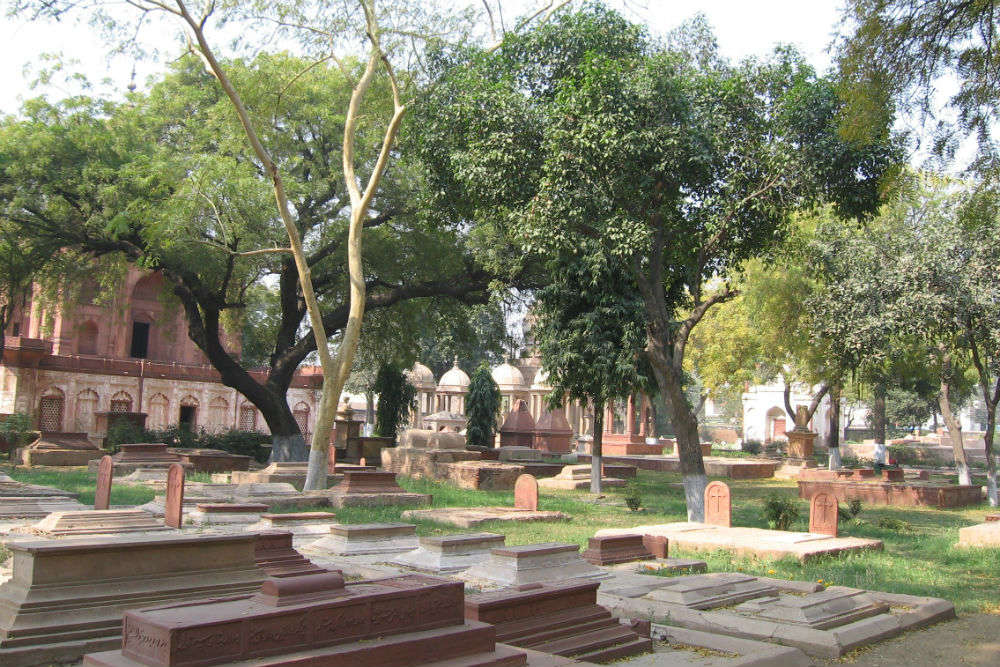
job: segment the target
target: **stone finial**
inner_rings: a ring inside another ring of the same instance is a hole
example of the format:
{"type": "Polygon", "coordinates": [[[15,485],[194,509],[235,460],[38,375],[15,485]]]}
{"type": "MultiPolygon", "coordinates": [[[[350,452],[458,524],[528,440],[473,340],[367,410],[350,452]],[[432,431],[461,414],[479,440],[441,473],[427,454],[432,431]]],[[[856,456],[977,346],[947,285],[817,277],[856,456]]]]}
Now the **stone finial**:
{"type": "Polygon", "coordinates": [[[810,417],[808,408],[802,404],[796,407],[794,422],[795,424],[795,430],[804,431],[808,430],[808,424],[810,417]]]}

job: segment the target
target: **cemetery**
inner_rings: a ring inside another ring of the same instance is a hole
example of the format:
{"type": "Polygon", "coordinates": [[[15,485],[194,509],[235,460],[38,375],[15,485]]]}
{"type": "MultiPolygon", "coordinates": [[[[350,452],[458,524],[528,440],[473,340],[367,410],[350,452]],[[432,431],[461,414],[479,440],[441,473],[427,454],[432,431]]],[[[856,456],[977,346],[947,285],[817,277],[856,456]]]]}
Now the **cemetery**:
{"type": "Polygon", "coordinates": [[[216,2],[17,0],[5,8],[0,135],[0,667],[777,667],[1000,666],[1000,180],[997,139],[1000,21],[991,2],[643,2],[627,0],[391,0],[216,2]]]}

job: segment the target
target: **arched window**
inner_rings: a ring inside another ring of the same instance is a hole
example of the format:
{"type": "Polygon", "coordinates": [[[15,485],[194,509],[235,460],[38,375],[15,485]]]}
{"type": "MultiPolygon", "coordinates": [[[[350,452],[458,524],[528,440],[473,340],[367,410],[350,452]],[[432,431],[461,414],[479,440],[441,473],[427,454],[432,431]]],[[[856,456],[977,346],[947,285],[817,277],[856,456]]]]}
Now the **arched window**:
{"type": "Polygon", "coordinates": [[[90,389],[85,389],[78,393],[76,400],[75,418],[76,422],[75,430],[78,432],[85,432],[89,433],[95,429],[95,414],[97,410],[99,398],[98,394],[94,391],[90,389]]]}
{"type": "Polygon", "coordinates": [[[59,432],[63,430],[63,420],[65,401],[65,395],[59,388],[51,387],[42,394],[39,404],[39,427],[40,431],[59,432]]]}
{"type": "Polygon", "coordinates": [[[115,413],[123,413],[132,412],[132,405],[133,403],[131,395],[124,391],[120,391],[113,395],[110,402],[110,412],[115,413]]]}
{"type": "Polygon", "coordinates": [[[253,432],[257,430],[256,422],[257,418],[257,410],[252,404],[244,403],[240,408],[238,429],[242,431],[253,432]]]}
{"type": "Polygon", "coordinates": [[[150,424],[153,428],[163,429],[169,425],[169,401],[165,395],[161,393],[157,393],[149,400],[149,415],[148,419],[150,424]]]}
{"type": "Polygon", "coordinates": [[[222,431],[231,423],[228,402],[224,397],[217,397],[212,399],[209,405],[209,422],[206,426],[212,430],[222,431]]]}
{"type": "Polygon", "coordinates": [[[298,425],[301,432],[304,437],[308,438],[310,433],[309,426],[309,418],[311,410],[308,404],[300,401],[293,407],[293,416],[298,425]]]}
{"type": "Polygon", "coordinates": [[[80,325],[77,334],[77,353],[83,355],[94,355],[98,354],[98,327],[94,322],[89,321],[80,325]]]}

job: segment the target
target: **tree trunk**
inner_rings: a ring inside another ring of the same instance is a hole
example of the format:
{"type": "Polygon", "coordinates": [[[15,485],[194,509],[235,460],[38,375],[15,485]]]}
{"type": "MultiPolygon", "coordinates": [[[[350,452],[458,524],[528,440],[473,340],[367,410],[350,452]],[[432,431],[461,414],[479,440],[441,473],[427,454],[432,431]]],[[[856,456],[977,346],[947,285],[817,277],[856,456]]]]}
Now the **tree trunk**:
{"type": "Polygon", "coordinates": [[[829,460],[828,464],[830,470],[836,470],[842,468],[842,461],[839,447],[840,443],[840,430],[841,388],[839,385],[830,385],[829,395],[831,404],[828,416],[828,423],[827,446],[829,454],[829,460]]]}
{"type": "Polygon", "coordinates": [[[971,474],[968,466],[960,423],[955,417],[950,404],[951,372],[950,356],[946,355],[942,360],[940,387],[938,401],[939,408],[948,431],[953,450],[953,454],[960,485],[971,485],[971,474]]]}
{"type": "Polygon", "coordinates": [[[990,507],[998,507],[998,488],[997,469],[996,462],[993,451],[994,440],[996,425],[996,418],[997,402],[987,399],[986,403],[987,415],[987,428],[984,434],[984,439],[987,473],[987,496],[990,507]]]}
{"type": "Polygon", "coordinates": [[[875,444],[875,452],[874,457],[876,462],[883,465],[887,464],[886,435],[886,389],[885,385],[880,383],[874,387],[874,393],[872,409],[872,421],[873,433],[875,444]]]}
{"type": "Polygon", "coordinates": [[[664,364],[653,361],[654,372],[669,409],[674,427],[687,508],[688,520],[694,522],[704,522],[704,494],[707,483],[698,430],[698,421],[684,391],[681,378],[668,366],[660,368],[664,364]]]}
{"type": "Polygon", "coordinates": [[[594,430],[592,442],[591,471],[591,493],[600,494],[602,489],[602,478],[603,468],[602,459],[604,412],[605,405],[603,401],[594,401],[594,408],[595,412],[594,421],[594,430]]]}

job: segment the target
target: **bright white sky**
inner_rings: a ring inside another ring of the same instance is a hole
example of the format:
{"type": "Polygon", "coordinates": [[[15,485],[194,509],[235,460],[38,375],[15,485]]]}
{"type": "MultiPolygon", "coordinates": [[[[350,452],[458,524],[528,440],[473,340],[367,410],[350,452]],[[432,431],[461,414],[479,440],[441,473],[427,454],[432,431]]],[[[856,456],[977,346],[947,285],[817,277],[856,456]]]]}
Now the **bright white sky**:
{"type": "MultiPolygon", "coordinates": [[[[705,13],[715,29],[724,54],[735,59],[769,52],[777,42],[795,44],[820,71],[829,67],[830,59],[826,51],[839,18],[840,0],[757,0],[691,0],[684,2],[669,0],[629,0],[631,18],[647,23],[653,32],[664,33],[697,12],[705,13]]],[[[123,92],[129,82],[133,65],[128,57],[107,58],[108,47],[90,26],[67,22],[34,24],[14,18],[4,18],[0,24],[0,44],[4,45],[5,56],[0,61],[0,113],[15,113],[23,100],[43,92],[52,97],[63,97],[70,88],[60,84],[33,90],[30,86],[42,61],[41,54],[61,54],[63,58],[77,62],[70,68],[84,74],[95,83],[110,77],[112,88],[123,92]]],[[[154,63],[138,63],[137,82],[141,87],[147,76],[158,70],[154,63]]],[[[506,3],[508,16],[517,15],[516,9],[524,0],[506,3]]],[[[162,45],[169,46],[171,38],[163,34],[162,45]]]]}

